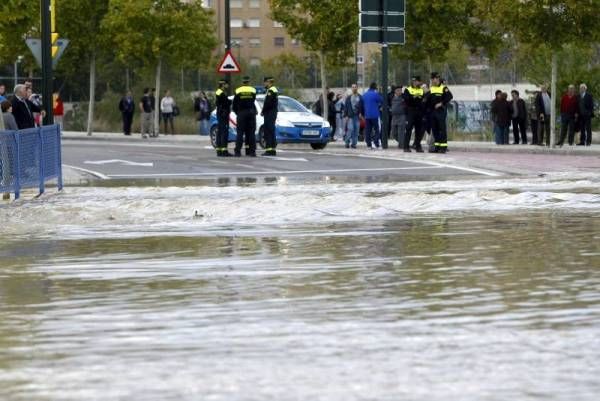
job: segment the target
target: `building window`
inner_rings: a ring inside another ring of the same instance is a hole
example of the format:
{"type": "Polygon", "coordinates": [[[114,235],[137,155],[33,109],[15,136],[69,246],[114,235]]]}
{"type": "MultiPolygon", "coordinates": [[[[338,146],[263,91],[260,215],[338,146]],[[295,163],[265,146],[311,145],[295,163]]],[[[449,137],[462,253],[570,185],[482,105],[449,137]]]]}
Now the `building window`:
{"type": "Polygon", "coordinates": [[[243,45],[243,38],[231,38],[231,46],[234,47],[242,47],[243,45]]]}
{"type": "Polygon", "coordinates": [[[247,22],[247,27],[252,28],[260,28],[261,24],[260,23],[260,19],[248,19],[247,22]]]}
{"type": "Polygon", "coordinates": [[[296,47],[300,46],[300,40],[296,39],[292,39],[291,42],[292,46],[296,47]]]}
{"type": "Polygon", "coordinates": [[[279,47],[284,47],[284,37],[274,37],[274,46],[279,47]]]}
{"type": "Polygon", "coordinates": [[[260,59],[256,58],[251,58],[250,61],[250,65],[253,66],[260,66],[261,62],[260,59]]]}
{"type": "Polygon", "coordinates": [[[260,8],[260,0],[249,0],[249,7],[252,8],[260,8]]]}
{"type": "Polygon", "coordinates": [[[243,7],[243,3],[242,0],[230,0],[230,7],[233,8],[241,8],[243,7]]]}
{"type": "Polygon", "coordinates": [[[230,22],[230,27],[233,28],[242,28],[243,26],[243,21],[240,19],[231,19],[230,22]]]}
{"type": "Polygon", "coordinates": [[[213,6],[213,0],[202,0],[202,6],[205,8],[212,8],[213,6]]]}
{"type": "Polygon", "coordinates": [[[273,21],[273,27],[278,28],[283,28],[283,24],[279,22],[275,21],[273,21]]]}
{"type": "Polygon", "coordinates": [[[356,63],[358,64],[362,64],[364,63],[364,59],[362,55],[360,55],[360,54],[356,56],[356,63]]]}
{"type": "Polygon", "coordinates": [[[259,38],[251,38],[247,41],[249,42],[249,47],[256,48],[260,47],[261,45],[261,39],[259,38]]]}

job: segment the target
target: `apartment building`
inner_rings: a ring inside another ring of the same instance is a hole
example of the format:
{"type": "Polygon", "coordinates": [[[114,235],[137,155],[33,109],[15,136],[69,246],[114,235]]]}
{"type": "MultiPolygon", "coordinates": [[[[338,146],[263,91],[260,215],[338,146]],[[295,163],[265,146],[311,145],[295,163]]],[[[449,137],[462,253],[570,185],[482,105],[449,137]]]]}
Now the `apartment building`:
{"type": "MultiPolygon", "coordinates": [[[[302,57],[308,54],[300,42],[291,38],[281,24],[269,18],[270,9],[268,0],[230,0],[231,16],[231,35],[232,51],[235,57],[251,65],[259,66],[262,60],[271,58],[286,52],[302,57]]],[[[204,7],[211,8],[214,12],[218,30],[218,38],[223,47],[225,39],[224,18],[225,13],[224,0],[203,0],[204,7]]]]}

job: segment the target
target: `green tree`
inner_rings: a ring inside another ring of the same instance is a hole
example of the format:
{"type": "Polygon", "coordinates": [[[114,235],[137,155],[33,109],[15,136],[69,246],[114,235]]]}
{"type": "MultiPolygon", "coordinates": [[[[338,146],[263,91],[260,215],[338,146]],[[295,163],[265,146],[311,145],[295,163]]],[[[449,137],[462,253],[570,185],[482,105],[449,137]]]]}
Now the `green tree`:
{"type": "Polygon", "coordinates": [[[217,44],[213,33],[216,31],[211,14],[203,7],[201,0],[191,0],[184,2],[177,0],[111,0],[108,14],[102,26],[111,33],[112,44],[119,59],[126,63],[133,60],[155,69],[156,89],[157,93],[155,106],[156,112],[154,124],[157,133],[159,118],[158,114],[161,85],[161,71],[165,62],[173,67],[196,68],[209,62],[211,57],[211,52],[217,44]]]}
{"type": "Polygon", "coordinates": [[[513,35],[517,42],[534,49],[549,48],[550,60],[546,59],[546,63],[551,60],[551,92],[553,96],[551,119],[551,146],[555,145],[555,132],[557,88],[558,58],[562,50],[572,44],[581,49],[589,48],[600,40],[600,27],[597,23],[598,9],[600,5],[600,0],[546,0],[542,1],[486,0],[480,0],[487,13],[488,18],[494,23],[497,31],[501,32],[506,31],[513,35]]]}
{"type": "Polygon", "coordinates": [[[304,60],[291,53],[283,53],[280,55],[263,61],[262,68],[265,75],[271,75],[278,78],[279,84],[281,86],[286,86],[292,88],[302,87],[307,84],[306,65],[304,60]]]}
{"type": "Polygon", "coordinates": [[[89,65],[89,101],[87,125],[87,134],[92,136],[96,94],[96,66],[98,56],[106,50],[106,33],[102,27],[102,23],[108,11],[109,0],[70,0],[58,2],[56,10],[57,31],[64,37],[70,40],[69,47],[61,61],[61,68],[65,70],[67,75],[76,76],[81,70],[83,61],[89,65]]]}
{"type": "Polygon", "coordinates": [[[12,65],[19,55],[24,56],[23,65],[31,72],[36,66],[36,62],[27,46],[25,42],[25,37],[34,37],[39,38],[40,14],[40,7],[38,1],[19,0],[0,1],[0,44],[1,48],[0,55],[0,63],[8,63],[12,65]]]}
{"type": "Polygon", "coordinates": [[[343,65],[352,57],[356,40],[358,35],[358,2],[345,0],[270,0],[272,18],[283,24],[289,34],[296,39],[299,39],[307,50],[316,52],[319,56],[321,69],[321,78],[324,118],[328,119],[326,103],[327,95],[326,65],[343,65]]]}

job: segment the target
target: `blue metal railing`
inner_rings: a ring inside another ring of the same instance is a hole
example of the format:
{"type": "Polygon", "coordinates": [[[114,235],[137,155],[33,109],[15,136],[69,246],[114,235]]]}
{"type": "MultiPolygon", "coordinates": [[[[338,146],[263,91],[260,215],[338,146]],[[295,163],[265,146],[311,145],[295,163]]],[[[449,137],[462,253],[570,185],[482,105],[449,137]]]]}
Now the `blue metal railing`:
{"type": "Polygon", "coordinates": [[[21,189],[39,187],[39,194],[44,193],[46,182],[57,178],[57,184],[59,191],[63,188],[62,175],[61,142],[61,132],[58,124],[31,129],[16,131],[0,131],[0,193],[14,192],[16,200],[20,197],[21,189]]]}

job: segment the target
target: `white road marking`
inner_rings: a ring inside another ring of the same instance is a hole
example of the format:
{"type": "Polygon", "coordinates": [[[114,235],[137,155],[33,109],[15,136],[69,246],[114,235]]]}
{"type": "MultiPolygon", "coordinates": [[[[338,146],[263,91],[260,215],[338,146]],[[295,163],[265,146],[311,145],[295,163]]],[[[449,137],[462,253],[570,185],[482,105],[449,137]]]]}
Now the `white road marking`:
{"type": "Polygon", "coordinates": [[[113,164],[119,164],[129,166],[135,166],[152,167],[155,165],[151,162],[134,162],[125,160],[117,159],[112,159],[110,160],[89,161],[85,161],[84,164],[100,165],[113,164]]]}
{"type": "Polygon", "coordinates": [[[125,175],[127,174],[110,175],[111,178],[136,177],[164,177],[187,176],[220,176],[255,175],[279,175],[302,174],[324,174],[350,172],[366,172],[389,171],[414,170],[433,169],[441,169],[437,166],[419,166],[415,167],[376,168],[354,169],[313,170],[276,171],[278,170],[264,171],[250,171],[228,172],[204,173],[168,173],[146,174],[139,174],[125,175]]]}
{"type": "Polygon", "coordinates": [[[304,158],[289,158],[274,156],[264,156],[265,159],[277,160],[282,161],[293,161],[304,162],[308,162],[308,160],[304,158]]]}
{"type": "Polygon", "coordinates": [[[70,165],[64,164],[62,165],[65,167],[67,167],[77,171],[81,171],[82,172],[87,173],[96,177],[103,180],[108,180],[111,178],[99,172],[82,168],[70,165]]]}

